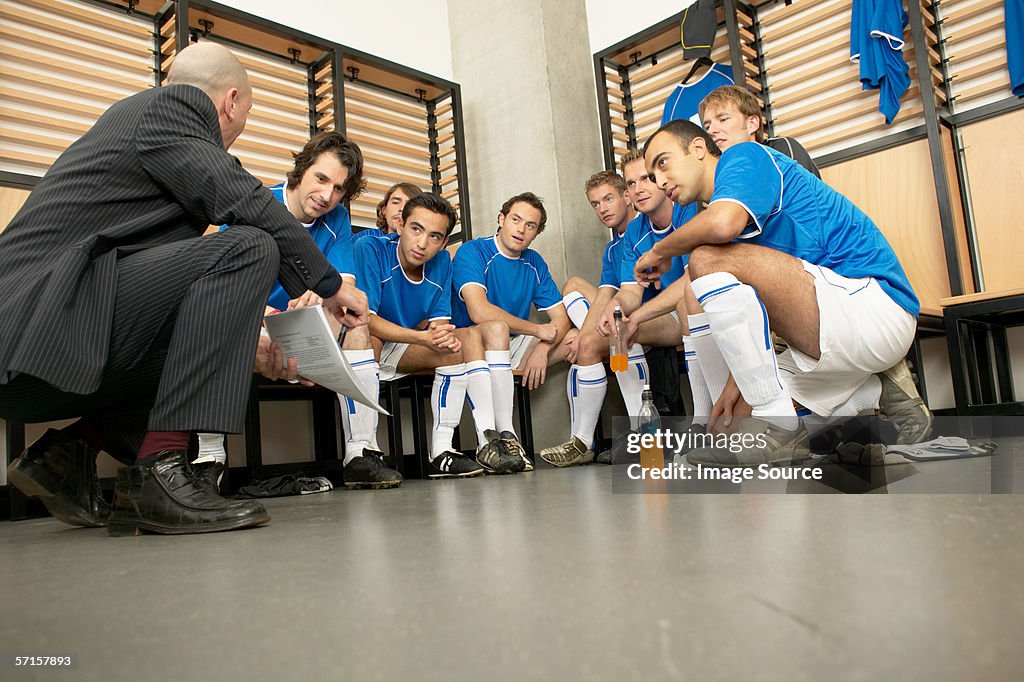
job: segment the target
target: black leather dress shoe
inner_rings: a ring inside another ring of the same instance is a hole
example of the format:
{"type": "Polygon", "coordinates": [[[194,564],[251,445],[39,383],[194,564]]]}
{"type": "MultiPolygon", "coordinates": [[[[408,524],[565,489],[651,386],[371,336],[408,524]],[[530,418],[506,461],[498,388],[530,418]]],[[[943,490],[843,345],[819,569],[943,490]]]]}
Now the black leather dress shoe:
{"type": "Polygon", "coordinates": [[[54,517],[70,525],[93,527],[106,526],[111,507],[103,497],[99,486],[96,469],[96,458],[98,451],[84,440],[55,429],[50,429],[8,466],[8,481],[28,497],[38,497],[54,517]]]}
{"type": "Polygon", "coordinates": [[[212,493],[204,483],[198,481],[188,465],[185,451],[165,451],[140,463],[120,470],[115,488],[114,507],[109,520],[109,533],[116,536],[136,534],[146,531],[163,534],[188,534],[231,530],[261,525],[269,522],[270,518],[262,504],[249,500],[230,501],[212,493]]]}

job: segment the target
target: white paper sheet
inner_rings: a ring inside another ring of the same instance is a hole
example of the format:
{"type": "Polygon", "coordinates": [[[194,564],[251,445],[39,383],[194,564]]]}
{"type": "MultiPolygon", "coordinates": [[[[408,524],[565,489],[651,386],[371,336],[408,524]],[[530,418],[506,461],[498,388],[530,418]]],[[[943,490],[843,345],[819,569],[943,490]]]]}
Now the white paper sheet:
{"type": "Polygon", "coordinates": [[[271,338],[282,350],[286,358],[295,357],[302,377],[335,392],[360,402],[383,414],[389,415],[379,404],[376,396],[369,395],[363,388],[337,343],[337,337],[333,334],[322,306],[316,305],[270,315],[264,318],[266,328],[271,338]]]}

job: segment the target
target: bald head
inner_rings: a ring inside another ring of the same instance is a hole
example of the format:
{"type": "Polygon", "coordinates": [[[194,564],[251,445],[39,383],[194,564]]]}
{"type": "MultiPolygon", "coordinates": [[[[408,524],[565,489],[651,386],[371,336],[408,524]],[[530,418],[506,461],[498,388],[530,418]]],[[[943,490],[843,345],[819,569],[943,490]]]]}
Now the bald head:
{"type": "Polygon", "coordinates": [[[227,89],[236,88],[241,92],[250,92],[250,87],[247,72],[239,60],[225,47],[216,43],[207,41],[191,44],[176,55],[168,73],[168,85],[187,84],[200,88],[216,101],[227,89]]]}
{"type": "Polygon", "coordinates": [[[191,85],[204,91],[211,99],[217,111],[224,148],[228,149],[243,131],[252,102],[252,92],[247,73],[240,61],[226,48],[214,42],[200,42],[188,46],[175,57],[168,74],[167,85],[191,85]]]}

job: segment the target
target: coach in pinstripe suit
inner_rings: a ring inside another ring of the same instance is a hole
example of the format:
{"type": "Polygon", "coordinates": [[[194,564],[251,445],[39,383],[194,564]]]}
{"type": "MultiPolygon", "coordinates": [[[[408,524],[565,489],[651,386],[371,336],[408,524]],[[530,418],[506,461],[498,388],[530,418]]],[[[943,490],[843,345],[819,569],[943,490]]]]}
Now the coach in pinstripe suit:
{"type": "Polygon", "coordinates": [[[10,482],[28,494],[40,496],[58,518],[81,525],[103,525],[107,511],[95,485],[94,455],[100,446],[131,465],[119,478],[109,525],[112,534],[142,530],[171,533],[222,530],[265,523],[269,518],[259,504],[226,501],[194,483],[184,455],[189,431],[241,431],[261,315],[271,285],[277,278],[292,297],[311,289],[349,326],[366,323],[366,296],[342,280],[288,210],[226,151],[244,128],[253,97],[244,68],[228,50],[213,43],[199,43],[181,52],[172,66],[167,86],[139,93],[114,105],[55,162],[0,238],[0,418],[29,422],[83,416],[72,428],[47,433],[9,467],[10,482]],[[200,237],[209,223],[237,226],[214,236],[200,237]]]}

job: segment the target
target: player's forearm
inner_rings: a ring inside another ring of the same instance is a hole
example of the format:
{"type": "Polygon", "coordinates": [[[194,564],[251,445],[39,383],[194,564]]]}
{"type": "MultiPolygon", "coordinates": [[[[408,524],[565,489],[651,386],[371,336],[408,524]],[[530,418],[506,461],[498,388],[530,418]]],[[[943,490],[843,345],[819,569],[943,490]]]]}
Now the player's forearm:
{"type": "Polygon", "coordinates": [[[715,202],[684,225],[654,245],[651,250],[657,256],[667,258],[690,253],[699,246],[706,244],[724,244],[730,242],[742,233],[749,216],[741,206],[731,202],[715,202]]]}
{"type": "Polygon", "coordinates": [[[606,308],[610,306],[619,305],[624,315],[629,316],[640,307],[642,300],[642,287],[635,283],[629,283],[621,286],[617,294],[606,304],[606,308]]]}
{"type": "Polygon", "coordinates": [[[676,281],[658,295],[637,308],[629,317],[638,325],[675,311],[685,292],[686,280],[681,279],[676,281]]]}
{"type": "Polygon", "coordinates": [[[375,314],[371,314],[369,322],[370,331],[371,335],[380,339],[385,342],[415,344],[424,345],[424,334],[420,331],[406,328],[386,320],[375,314]]]}
{"type": "Polygon", "coordinates": [[[494,320],[501,321],[508,325],[510,333],[536,336],[540,335],[540,325],[517,317],[500,308],[488,302],[477,302],[472,304],[466,303],[471,318],[475,324],[494,320]]]}

